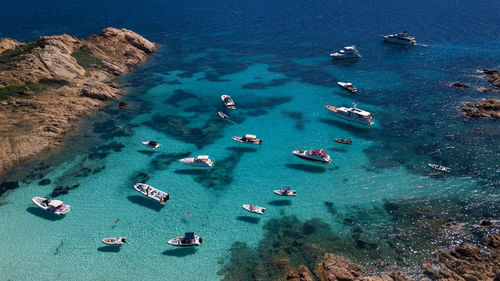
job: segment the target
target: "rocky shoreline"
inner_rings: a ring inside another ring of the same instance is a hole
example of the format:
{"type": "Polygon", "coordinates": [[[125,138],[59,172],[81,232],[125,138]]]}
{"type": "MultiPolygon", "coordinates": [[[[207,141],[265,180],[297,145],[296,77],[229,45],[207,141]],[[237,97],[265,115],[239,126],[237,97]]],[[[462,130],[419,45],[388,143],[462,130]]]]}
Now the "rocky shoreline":
{"type": "Polygon", "coordinates": [[[500,119],[500,100],[496,99],[490,99],[482,101],[475,103],[465,103],[465,107],[460,110],[467,116],[475,118],[481,118],[479,117],[485,118],[500,119]]]}
{"type": "MultiPolygon", "coordinates": [[[[478,281],[485,280],[496,281],[500,280],[500,233],[496,233],[488,237],[487,244],[479,247],[468,243],[461,243],[454,247],[447,249],[443,249],[435,251],[435,260],[431,261],[424,261],[422,264],[423,273],[431,280],[435,280],[460,281],[464,280],[471,281],[478,281]]],[[[299,281],[312,281],[316,280],[325,281],[407,281],[412,280],[407,277],[397,268],[393,268],[389,273],[377,274],[375,275],[365,274],[362,267],[351,261],[342,257],[327,253],[312,271],[304,265],[301,265],[288,271],[283,278],[284,280],[299,281]]]]}
{"type": "Polygon", "coordinates": [[[54,150],[62,144],[66,135],[74,128],[76,121],[86,114],[98,109],[110,101],[118,99],[125,93],[114,81],[115,78],[124,75],[147,60],[151,54],[158,49],[158,45],[127,29],[106,28],[98,35],[93,35],[84,41],[69,35],[44,36],[33,42],[22,43],[6,38],[0,39],[0,143],[0,176],[16,165],[31,159],[43,152],[54,150]]]}

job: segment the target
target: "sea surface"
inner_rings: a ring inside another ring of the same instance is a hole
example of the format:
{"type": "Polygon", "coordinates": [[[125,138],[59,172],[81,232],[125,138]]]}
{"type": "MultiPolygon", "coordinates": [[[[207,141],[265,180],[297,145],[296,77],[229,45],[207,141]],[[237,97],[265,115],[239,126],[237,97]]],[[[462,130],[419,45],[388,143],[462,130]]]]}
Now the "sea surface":
{"type": "Polygon", "coordinates": [[[346,256],[375,272],[398,266],[417,278],[420,259],[432,257],[433,250],[463,241],[480,241],[484,233],[473,226],[480,218],[500,219],[500,122],[493,120],[471,120],[459,113],[463,102],[499,96],[499,92],[480,92],[490,86],[475,70],[500,67],[500,1],[221,1],[39,1],[0,1],[0,36],[29,42],[43,35],[69,34],[83,39],[109,26],[130,29],[163,46],[143,65],[119,80],[129,93],[122,99],[129,107],[120,111],[117,100],[80,122],[61,150],[14,169],[3,181],[18,182],[19,187],[0,196],[0,280],[272,280],[290,265],[311,265],[327,251],[346,256]],[[348,106],[354,104],[373,113],[375,125],[368,128],[335,118],[324,109],[325,104],[348,106]],[[64,219],[46,214],[30,202],[33,196],[56,198],[72,206],[64,219]],[[163,207],[133,190],[133,181],[145,182],[169,193],[171,198],[163,207]],[[316,164],[299,159],[289,152],[298,149],[325,149],[333,158],[332,165],[316,164]],[[416,37],[419,45],[411,48],[383,43],[379,35],[405,30],[416,37]],[[185,249],[170,247],[165,241],[192,230],[203,238],[201,247],[185,249]],[[353,43],[364,57],[355,61],[331,62],[329,54],[353,43]],[[216,164],[210,169],[188,167],[176,160],[195,155],[210,155],[216,164]],[[251,133],[264,140],[261,146],[233,142],[230,137],[251,133]],[[103,245],[102,237],[127,236],[127,242],[121,249],[103,245]],[[243,211],[242,203],[261,205],[267,209],[263,217],[243,211]],[[282,198],[272,193],[285,185],[297,190],[298,197],[282,198]],[[360,91],[352,95],[337,87],[337,81],[351,81],[360,91]],[[232,95],[238,109],[226,111],[220,98],[222,94],[232,95]],[[427,168],[429,162],[451,167],[451,173],[443,174],[427,168]],[[161,147],[155,152],[142,145],[142,141],[157,140],[161,147]],[[334,138],[352,138],[353,145],[335,144],[334,138]],[[469,90],[450,87],[452,82],[470,83],[469,90]],[[234,123],[221,119],[216,112],[225,111],[234,123]],[[460,222],[451,230],[442,226],[447,222],[460,222]]]}

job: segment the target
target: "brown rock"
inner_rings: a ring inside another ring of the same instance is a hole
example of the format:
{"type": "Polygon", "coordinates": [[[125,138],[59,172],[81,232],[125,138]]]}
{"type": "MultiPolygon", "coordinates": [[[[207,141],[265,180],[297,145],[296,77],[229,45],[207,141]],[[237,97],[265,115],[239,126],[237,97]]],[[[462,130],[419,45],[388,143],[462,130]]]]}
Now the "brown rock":
{"type": "Polygon", "coordinates": [[[492,235],[489,239],[488,246],[494,249],[499,250],[500,250],[500,233],[499,233],[492,235]]]}
{"type": "Polygon", "coordinates": [[[53,150],[60,144],[64,134],[73,129],[73,123],[80,117],[104,105],[107,101],[117,99],[124,93],[115,86],[113,80],[116,76],[125,74],[148,59],[149,55],[160,47],[131,31],[124,29],[106,28],[98,35],[92,35],[88,40],[80,40],[70,35],[44,36],[33,42],[22,43],[9,39],[0,39],[0,53],[9,50],[11,55],[3,57],[2,70],[0,70],[0,87],[15,86],[19,89],[28,89],[11,96],[0,104],[0,140],[4,145],[0,145],[0,174],[20,162],[31,159],[43,151],[53,150]]]}
{"type": "Polygon", "coordinates": [[[475,104],[471,103],[466,103],[465,105],[466,107],[461,109],[467,116],[476,118],[479,117],[489,118],[500,119],[500,100],[494,99],[487,100],[481,101],[475,104]]]}
{"type": "Polygon", "coordinates": [[[487,69],[483,69],[482,72],[486,77],[487,78],[489,83],[496,87],[500,87],[500,71],[492,69],[493,70],[487,69]]]}
{"type": "Polygon", "coordinates": [[[468,88],[471,86],[468,84],[456,82],[454,83],[452,83],[451,86],[459,88],[468,88]]]}

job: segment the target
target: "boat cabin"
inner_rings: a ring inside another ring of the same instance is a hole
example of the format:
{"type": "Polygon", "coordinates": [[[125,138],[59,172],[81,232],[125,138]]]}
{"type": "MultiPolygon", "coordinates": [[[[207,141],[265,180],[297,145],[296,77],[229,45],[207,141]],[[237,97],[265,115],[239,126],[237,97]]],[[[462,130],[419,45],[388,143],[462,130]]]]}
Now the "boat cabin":
{"type": "Polygon", "coordinates": [[[205,162],[209,160],[209,156],[207,155],[200,155],[196,157],[195,160],[196,161],[201,162],[205,162]]]}
{"type": "Polygon", "coordinates": [[[185,236],[181,239],[181,243],[191,243],[195,242],[195,237],[194,232],[189,232],[185,233],[185,236]]]}
{"type": "Polygon", "coordinates": [[[244,137],[245,140],[252,140],[250,141],[256,140],[256,135],[246,134],[244,137]]]}
{"type": "Polygon", "coordinates": [[[63,205],[63,202],[59,200],[50,200],[48,204],[48,208],[49,207],[53,209],[57,209],[63,205]]]}
{"type": "Polygon", "coordinates": [[[327,154],[325,150],[324,150],[315,149],[311,151],[311,154],[316,155],[323,157],[327,155],[325,154],[327,154]]]}

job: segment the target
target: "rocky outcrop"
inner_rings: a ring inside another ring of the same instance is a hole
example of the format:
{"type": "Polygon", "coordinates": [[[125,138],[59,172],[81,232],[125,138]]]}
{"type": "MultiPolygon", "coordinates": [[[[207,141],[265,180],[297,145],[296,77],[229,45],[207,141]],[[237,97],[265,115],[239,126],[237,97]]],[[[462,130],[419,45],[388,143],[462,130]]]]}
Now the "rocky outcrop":
{"type": "Polygon", "coordinates": [[[20,46],[21,44],[21,43],[15,40],[8,38],[0,38],[0,53],[4,52],[5,50],[9,50],[14,49],[20,46]]]}
{"type": "Polygon", "coordinates": [[[32,158],[41,152],[54,149],[62,143],[65,135],[72,129],[76,120],[91,111],[103,106],[106,102],[120,98],[125,93],[113,83],[113,79],[130,71],[135,67],[145,62],[148,58],[159,46],[127,29],[106,28],[98,35],[92,35],[88,40],[81,40],[70,35],[44,36],[33,42],[22,43],[9,39],[0,39],[0,143],[0,174],[18,163],[32,158]]]}
{"type": "Polygon", "coordinates": [[[427,262],[423,263],[424,273],[434,280],[455,280],[460,281],[465,280],[470,281],[495,280],[499,280],[500,266],[500,233],[496,233],[488,238],[488,246],[482,249],[474,245],[466,243],[462,243],[455,247],[449,250],[439,250],[435,252],[437,261],[433,262],[427,262]]]}
{"type": "Polygon", "coordinates": [[[406,278],[399,270],[395,269],[390,273],[387,274],[371,275],[364,274],[362,267],[351,261],[342,257],[327,253],[314,271],[316,280],[312,275],[308,268],[302,265],[293,270],[288,271],[285,278],[286,280],[299,281],[310,281],[314,280],[327,281],[409,281],[410,279],[406,278]]]}
{"type": "Polygon", "coordinates": [[[465,103],[465,107],[460,110],[466,114],[464,115],[475,118],[481,117],[486,118],[500,119],[500,100],[496,99],[490,99],[482,101],[475,104],[473,103],[465,103]]]}
{"type": "Polygon", "coordinates": [[[487,78],[489,83],[496,87],[499,87],[500,89],[500,71],[498,70],[496,70],[484,69],[480,71],[484,74],[485,74],[486,78],[487,78]]]}
{"type": "Polygon", "coordinates": [[[471,86],[468,84],[457,82],[454,83],[452,83],[451,86],[459,88],[468,88],[471,86]]]}

